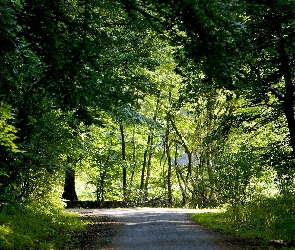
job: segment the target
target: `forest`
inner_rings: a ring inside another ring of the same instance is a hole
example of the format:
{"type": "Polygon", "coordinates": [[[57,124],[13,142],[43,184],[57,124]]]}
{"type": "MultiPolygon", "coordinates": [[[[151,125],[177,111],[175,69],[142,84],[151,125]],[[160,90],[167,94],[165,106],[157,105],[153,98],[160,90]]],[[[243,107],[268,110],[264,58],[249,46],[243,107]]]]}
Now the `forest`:
{"type": "Polygon", "coordinates": [[[257,208],[265,208],[260,214],[267,217],[265,225],[276,225],[280,222],[289,223],[283,230],[285,239],[294,240],[295,206],[295,121],[294,106],[295,48],[295,0],[48,0],[0,0],[0,227],[0,248],[17,249],[7,238],[11,229],[5,225],[6,218],[23,209],[49,215],[60,213],[65,202],[94,201],[98,204],[117,202],[126,206],[151,206],[205,208],[225,207],[235,223],[247,222],[252,215],[259,216],[257,208]],[[278,209],[268,217],[270,207],[278,209]]]}

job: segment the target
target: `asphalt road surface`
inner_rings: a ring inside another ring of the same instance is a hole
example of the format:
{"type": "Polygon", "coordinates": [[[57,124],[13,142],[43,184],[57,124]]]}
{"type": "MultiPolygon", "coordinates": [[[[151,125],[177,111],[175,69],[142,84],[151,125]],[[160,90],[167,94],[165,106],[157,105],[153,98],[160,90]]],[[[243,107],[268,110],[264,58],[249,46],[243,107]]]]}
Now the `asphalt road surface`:
{"type": "Polygon", "coordinates": [[[113,236],[112,243],[102,247],[96,249],[112,250],[185,250],[233,250],[244,249],[240,242],[236,241],[233,237],[209,230],[193,221],[190,217],[190,213],[197,213],[198,210],[185,209],[139,208],[137,209],[89,209],[73,210],[84,213],[88,213],[111,216],[123,223],[118,232],[113,236]]]}

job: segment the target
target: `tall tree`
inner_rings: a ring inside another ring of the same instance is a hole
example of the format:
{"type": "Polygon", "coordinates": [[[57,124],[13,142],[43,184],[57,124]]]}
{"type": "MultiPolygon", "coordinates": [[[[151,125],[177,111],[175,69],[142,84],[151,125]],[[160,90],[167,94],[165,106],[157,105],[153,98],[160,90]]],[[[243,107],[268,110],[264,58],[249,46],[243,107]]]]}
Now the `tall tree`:
{"type": "MultiPolygon", "coordinates": [[[[0,11],[2,16],[0,41],[6,46],[1,47],[0,58],[3,66],[0,72],[1,85],[0,90],[1,101],[10,106],[15,114],[16,142],[21,152],[8,157],[9,153],[3,154],[3,159],[9,159],[10,168],[16,168],[8,173],[10,180],[17,180],[21,176],[26,176],[29,183],[37,178],[29,178],[31,166],[42,166],[43,171],[47,168],[61,166],[58,162],[59,157],[63,152],[60,147],[56,147],[56,154],[46,154],[45,150],[39,151],[39,146],[44,150],[46,142],[52,145],[49,139],[55,140],[54,136],[45,136],[53,134],[59,135],[61,127],[41,124],[47,122],[48,117],[56,115],[57,124],[61,124],[60,119],[64,116],[69,134],[78,127],[80,120],[88,125],[94,123],[101,124],[97,115],[96,109],[111,110],[119,106],[132,103],[138,89],[143,93],[149,89],[148,84],[140,84],[145,82],[145,78],[137,69],[141,67],[147,67],[151,68],[158,63],[150,55],[149,45],[156,45],[155,41],[148,39],[146,35],[149,31],[144,19],[137,19],[138,27],[132,24],[133,17],[129,16],[124,12],[122,4],[117,1],[70,1],[66,3],[62,1],[24,1],[2,1],[0,11]]],[[[0,161],[5,170],[4,160],[0,161]]],[[[68,136],[65,131],[62,135],[68,136]]]]}
{"type": "Polygon", "coordinates": [[[122,162],[122,176],[123,190],[123,194],[124,200],[126,199],[127,191],[127,177],[126,160],[126,141],[125,136],[124,127],[121,121],[120,124],[120,132],[121,138],[122,162]]]}
{"type": "Polygon", "coordinates": [[[203,75],[203,87],[210,88],[223,88],[234,90],[238,96],[243,92],[243,96],[255,104],[259,104],[274,107],[274,120],[278,113],[283,112],[286,118],[286,125],[290,133],[287,138],[292,149],[293,161],[295,156],[294,115],[294,85],[293,81],[294,61],[294,42],[295,36],[293,27],[295,5],[293,1],[284,0],[268,1],[251,0],[235,1],[188,1],[181,0],[169,1],[159,1],[155,0],[145,1],[133,1],[126,0],[122,1],[130,12],[138,12],[144,16],[158,32],[165,36],[175,45],[181,45],[178,53],[179,73],[186,75],[185,71],[198,68],[203,75]]]}

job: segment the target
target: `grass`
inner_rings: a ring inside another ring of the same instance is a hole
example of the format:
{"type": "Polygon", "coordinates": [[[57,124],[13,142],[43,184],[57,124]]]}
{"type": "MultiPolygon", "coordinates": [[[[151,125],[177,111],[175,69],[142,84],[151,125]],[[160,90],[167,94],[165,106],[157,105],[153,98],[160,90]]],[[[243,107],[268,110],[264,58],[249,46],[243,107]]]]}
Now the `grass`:
{"type": "Polygon", "coordinates": [[[75,243],[72,239],[71,235],[84,231],[86,229],[87,221],[81,221],[76,214],[69,213],[65,212],[61,206],[57,206],[48,201],[41,203],[33,202],[25,204],[11,205],[4,208],[0,214],[0,249],[10,250],[27,249],[53,250],[58,249],[70,249],[75,243]]]}
{"type": "Polygon", "coordinates": [[[258,238],[265,242],[275,241],[283,241],[286,245],[295,241],[295,200],[294,196],[280,196],[282,197],[260,199],[262,200],[249,203],[243,206],[239,206],[234,209],[221,210],[217,212],[209,212],[193,214],[192,218],[202,224],[210,228],[221,230],[221,231],[245,238],[258,238]]]}
{"type": "Polygon", "coordinates": [[[195,214],[192,215],[192,218],[199,223],[208,227],[214,229],[237,236],[239,236],[247,238],[261,238],[261,233],[260,231],[250,230],[245,226],[244,227],[232,221],[230,217],[228,212],[223,210],[221,210],[217,212],[203,212],[195,214]]]}

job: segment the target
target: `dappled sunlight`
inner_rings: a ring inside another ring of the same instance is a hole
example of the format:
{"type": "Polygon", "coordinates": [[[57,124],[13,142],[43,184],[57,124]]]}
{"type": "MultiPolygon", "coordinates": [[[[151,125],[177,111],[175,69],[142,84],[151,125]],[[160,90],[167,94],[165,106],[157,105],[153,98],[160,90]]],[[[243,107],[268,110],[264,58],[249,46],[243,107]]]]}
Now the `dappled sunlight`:
{"type": "Polygon", "coordinates": [[[175,208],[122,208],[102,209],[78,209],[76,208],[74,209],[70,208],[72,209],[67,209],[65,210],[70,212],[87,213],[97,214],[116,215],[124,215],[133,214],[146,213],[150,214],[157,213],[163,214],[170,213],[184,213],[191,214],[196,213],[213,212],[217,212],[220,210],[218,209],[195,209],[175,208]]]}
{"type": "Polygon", "coordinates": [[[114,209],[68,209],[68,211],[77,212],[90,217],[109,216],[115,221],[114,225],[120,223],[120,227],[113,239],[113,244],[107,246],[101,249],[113,249],[168,249],[196,249],[196,245],[200,249],[210,249],[214,250],[221,249],[240,249],[237,247],[232,247],[231,243],[224,240],[227,237],[207,231],[203,226],[197,224],[190,218],[192,214],[203,212],[204,213],[211,211],[219,211],[215,209],[210,210],[206,209],[188,209],[166,208],[118,208],[114,209]]]}
{"type": "MultiPolygon", "coordinates": [[[[295,0],[210,1],[192,0],[66,0],[43,1],[23,0],[0,0],[0,79],[0,249],[40,249],[45,250],[68,249],[76,243],[71,238],[88,231],[94,217],[105,233],[109,228],[97,217],[105,217],[118,223],[129,239],[125,244],[119,230],[121,249],[142,249],[142,245],[131,245],[135,237],[148,246],[150,240],[145,234],[158,240],[159,235],[170,243],[164,248],[172,250],[181,238],[191,243],[191,250],[201,242],[216,240],[202,230],[202,225],[239,236],[269,240],[278,239],[295,247],[295,28],[295,0]],[[188,209],[218,207],[225,209],[188,209]]],[[[215,245],[205,244],[202,249],[215,249],[215,245]]],[[[99,238],[93,232],[88,238],[99,238]]],[[[152,250],[161,246],[151,245],[152,250]]]]}

